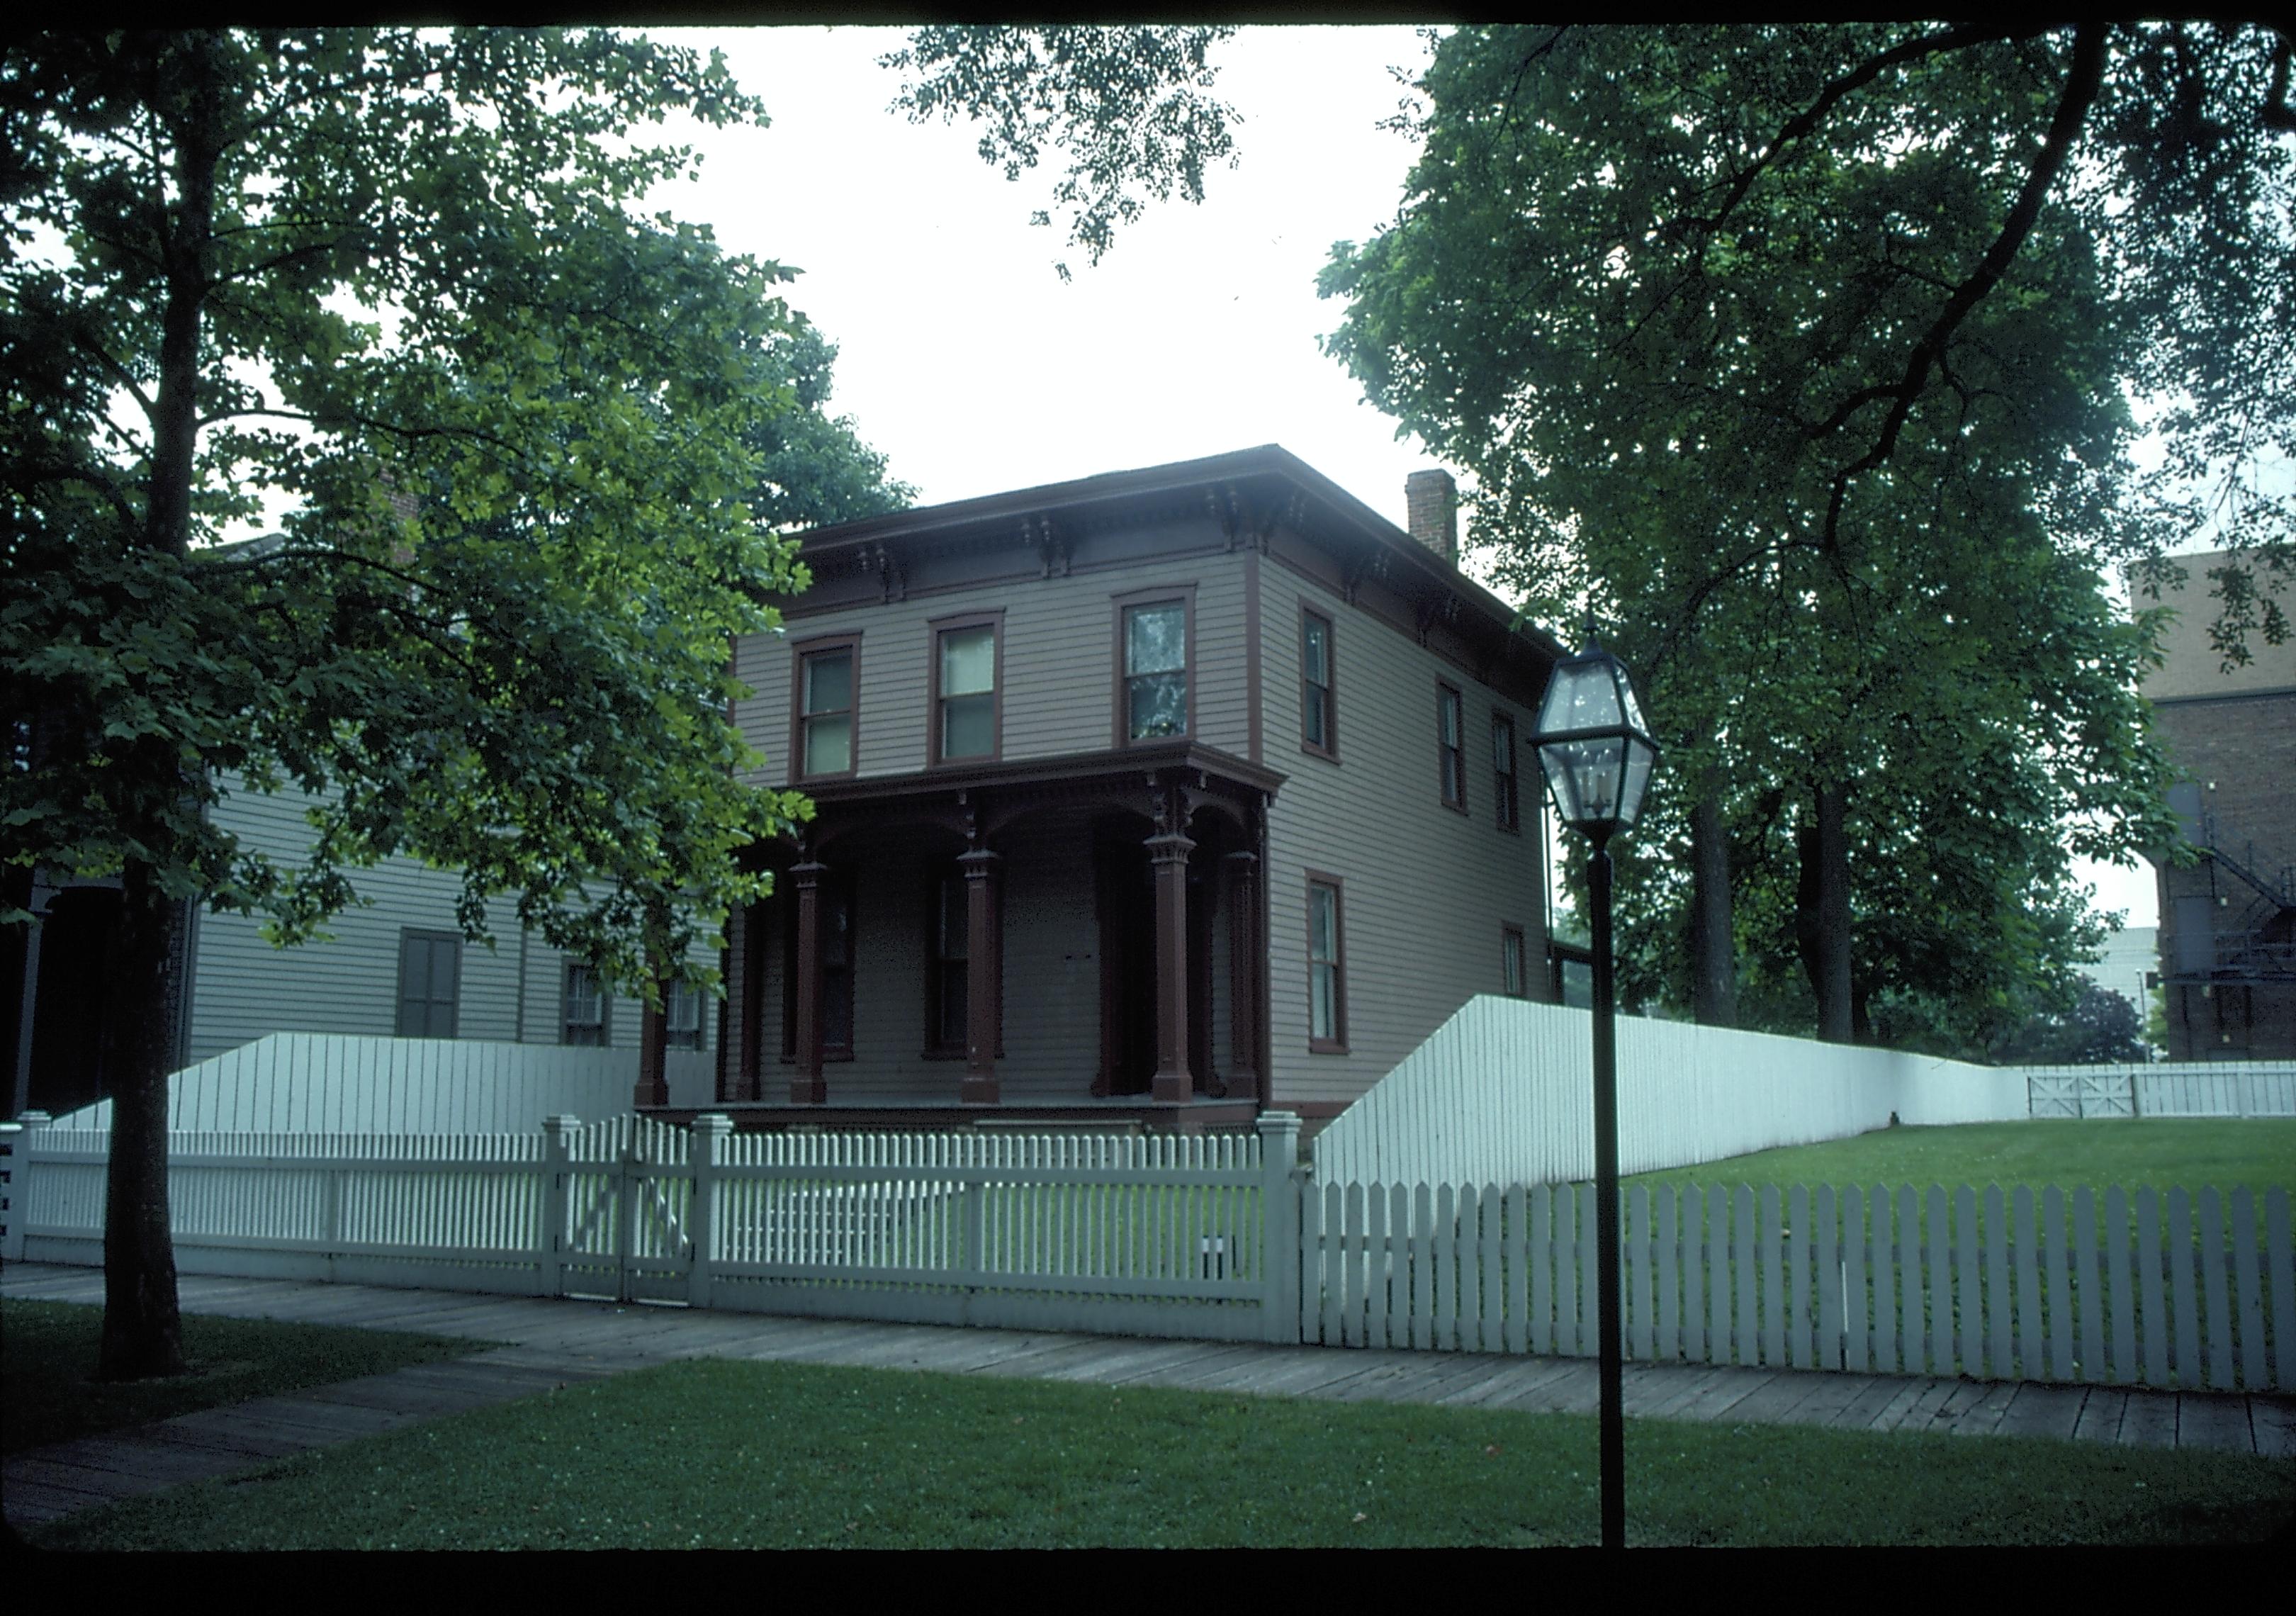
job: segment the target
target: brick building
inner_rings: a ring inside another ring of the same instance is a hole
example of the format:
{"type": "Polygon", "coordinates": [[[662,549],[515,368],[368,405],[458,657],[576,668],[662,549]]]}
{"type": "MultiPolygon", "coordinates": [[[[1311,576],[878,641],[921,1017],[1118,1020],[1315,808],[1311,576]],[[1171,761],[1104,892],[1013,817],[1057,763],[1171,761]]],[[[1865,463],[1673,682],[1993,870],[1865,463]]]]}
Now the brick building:
{"type": "Polygon", "coordinates": [[[2185,588],[2162,596],[2179,614],[2163,641],[2166,664],[2144,682],[2159,735],[2186,777],[2169,798],[2187,836],[2204,854],[2194,868],[2158,865],[2160,963],[2171,1061],[2296,1059],[2296,640],[2275,647],[2251,637],[2251,661],[2226,672],[2208,636],[2218,608],[2207,574],[2223,553],[2178,557],[2189,574],[2185,588]]]}

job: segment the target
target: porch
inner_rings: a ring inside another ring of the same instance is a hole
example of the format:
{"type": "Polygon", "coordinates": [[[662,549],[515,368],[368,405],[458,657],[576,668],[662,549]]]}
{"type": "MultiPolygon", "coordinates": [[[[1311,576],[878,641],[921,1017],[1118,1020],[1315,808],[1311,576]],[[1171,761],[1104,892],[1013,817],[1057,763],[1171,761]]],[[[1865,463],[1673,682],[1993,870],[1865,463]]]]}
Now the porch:
{"type": "Polygon", "coordinates": [[[1264,1098],[1267,1065],[1265,813],[1282,776],[1203,746],[1178,741],[1069,758],[810,785],[818,813],[798,841],[754,851],[776,877],[775,896],[736,918],[730,954],[718,1104],[745,1128],[927,1128],[958,1126],[1200,1132],[1250,1126],[1264,1098]]]}

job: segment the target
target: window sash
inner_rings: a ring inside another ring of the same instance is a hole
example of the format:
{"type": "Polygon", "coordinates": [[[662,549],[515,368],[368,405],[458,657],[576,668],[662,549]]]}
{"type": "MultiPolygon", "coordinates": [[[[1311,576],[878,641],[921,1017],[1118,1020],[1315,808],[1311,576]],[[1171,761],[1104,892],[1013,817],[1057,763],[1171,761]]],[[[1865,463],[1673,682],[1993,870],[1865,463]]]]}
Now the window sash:
{"type": "Polygon", "coordinates": [[[1343,1017],[1339,895],[1336,889],[1320,882],[1311,882],[1308,889],[1309,937],[1310,1038],[1314,1043],[1336,1044],[1343,1038],[1343,1017]]]}
{"type": "Polygon", "coordinates": [[[1303,682],[1303,742],[1308,746],[1327,751],[1332,750],[1331,688],[1332,677],[1329,622],[1311,612],[1303,618],[1302,678],[1303,682]]]}
{"type": "Polygon", "coordinates": [[[698,989],[687,982],[680,980],[670,983],[665,992],[665,1040],[667,1047],[698,1051],[703,1047],[701,1005],[701,997],[698,989]]]}
{"type": "Polygon", "coordinates": [[[564,980],[562,1016],[562,1045],[575,1046],[604,1046],[606,1043],[606,1004],[603,986],[595,972],[586,966],[569,964],[564,980]]]}
{"type": "Polygon", "coordinates": [[[803,774],[809,775],[849,773],[853,768],[853,654],[849,648],[806,654],[802,666],[801,723],[803,733],[803,774]]]}
{"type": "Polygon", "coordinates": [[[1503,989],[1510,997],[1524,997],[1526,990],[1524,970],[1525,936],[1520,929],[1510,926],[1503,931],[1503,989]]]}
{"type": "Polygon", "coordinates": [[[1506,829],[1518,829],[1517,788],[1514,728],[1511,718],[1500,714],[1494,719],[1493,733],[1496,808],[1498,824],[1506,829]]]}
{"type": "Polygon", "coordinates": [[[1464,760],[1460,733],[1460,693],[1446,686],[1439,688],[1439,746],[1442,801],[1450,806],[1464,806],[1464,760]]]}

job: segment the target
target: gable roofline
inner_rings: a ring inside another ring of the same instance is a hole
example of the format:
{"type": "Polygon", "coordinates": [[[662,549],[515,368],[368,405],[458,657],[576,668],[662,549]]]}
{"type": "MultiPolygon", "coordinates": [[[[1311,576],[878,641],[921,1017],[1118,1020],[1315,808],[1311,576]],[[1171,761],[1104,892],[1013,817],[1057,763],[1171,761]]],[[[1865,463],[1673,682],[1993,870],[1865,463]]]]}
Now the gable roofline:
{"type": "Polygon", "coordinates": [[[1288,494],[1274,509],[1290,510],[1302,536],[1349,560],[1368,547],[1400,562],[1425,591],[1448,594],[1483,619],[1553,661],[1569,652],[1544,629],[1528,620],[1518,626],[1514,611],[1487,588],[1288,450],[1269,444],[1202,458],[1104,473],[1028,488],[858,519],[800,534],[800,561],[827,560],[882,545],[929,544],[982,537],[1023,519],[1092,507],[1122,507],[1200,488],[1210,501],[1252,486],[1284,488],[1288,494]]]}

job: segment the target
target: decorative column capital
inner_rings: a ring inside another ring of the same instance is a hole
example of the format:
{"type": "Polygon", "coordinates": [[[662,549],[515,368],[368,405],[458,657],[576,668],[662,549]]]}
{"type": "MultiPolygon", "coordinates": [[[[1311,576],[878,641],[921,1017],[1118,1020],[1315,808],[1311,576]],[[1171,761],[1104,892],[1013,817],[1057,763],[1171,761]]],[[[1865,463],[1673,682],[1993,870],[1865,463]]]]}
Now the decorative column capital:
{"type": "Polygon", "coordinates": [[[1181,833],[1176,831],[1153,835],[1146,839],[1144,844],[1152,860],[1159,865],[1185,864],[1197,845],[1194,841],[1181,833]]]}

